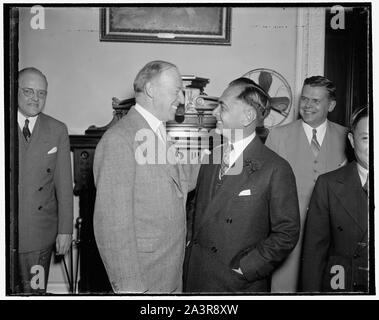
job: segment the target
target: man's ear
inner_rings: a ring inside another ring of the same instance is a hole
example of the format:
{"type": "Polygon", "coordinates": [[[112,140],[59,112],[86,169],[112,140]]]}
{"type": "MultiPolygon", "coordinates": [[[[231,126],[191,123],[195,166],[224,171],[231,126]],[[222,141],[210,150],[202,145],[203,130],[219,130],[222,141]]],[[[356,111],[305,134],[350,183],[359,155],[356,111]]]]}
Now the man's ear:
{"type": "Polygon", "coordinates": [[[148,97],[153,98],[154,92],[154,86],[151,81],[148,81],[145,86],[144,91],[145,89],[145,93],[148,97]]]}
{"type": "Polygon", "coordinates": [[[248,107],[244,109],[245,120],[244,118],[243,124],[245,127],[249,126],[252,122],[256,120],[257,116],[256,112],[253,107],[248,107]]]}
{"type": "Polygon", "coordinates": [[[348,134],[348,138],[353,149],[354,149],[354,138],[352,133],[350,131],[348,134]]]}
{"type": "Polygon", "coordinates": [[[331,100],[329,103],[329,105],[328,112],[332,112],[334,109],[336,105],[336,101],[335,100],[331,100]]]}

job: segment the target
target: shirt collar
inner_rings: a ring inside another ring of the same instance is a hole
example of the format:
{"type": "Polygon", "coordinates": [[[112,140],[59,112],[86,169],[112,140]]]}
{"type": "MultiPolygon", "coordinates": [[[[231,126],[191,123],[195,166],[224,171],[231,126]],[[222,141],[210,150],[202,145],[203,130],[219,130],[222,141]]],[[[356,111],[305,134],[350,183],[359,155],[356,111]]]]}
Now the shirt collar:
{"type": "Polygon", "coordinates": [[[363,167],[357,162],[357,168],[358,172],[361,182],[362,186],[366,183],[368,174],[368,170],[363,167]]]}
{"type": "Polygon", "coordinates": [[[25,120],[28,119],[29,121],[29,125],[28,125],[30,132],[32,132],[34,128],[36,122],[38,118],[38,115],[37,115],[33,117],[28,117],[24,116],[18,109],[18,123],[21,129],[23,128],[25,124],[25,120]]]}
{"type": "MultiPolygon", "coordinates": [[[[315,128],[317,131],[317,140],[321,146],[325,136],[327,127],[327,121],[326,119],[323,123],[316,128],[315,128]]],[[[313,134],[313,129],[315,129],[302,120],[303,127],[309,143],[311,143],[313,134]]]]}
{"type": "Polygon", "coordinates": [[[157,132],[159,127],[163,124],[164,125],[162,121],[161,121],[157,118],[150,112],[137,103],[135,104],[135,108],[147,122],[151,128],[154,132],[157,132]]]}

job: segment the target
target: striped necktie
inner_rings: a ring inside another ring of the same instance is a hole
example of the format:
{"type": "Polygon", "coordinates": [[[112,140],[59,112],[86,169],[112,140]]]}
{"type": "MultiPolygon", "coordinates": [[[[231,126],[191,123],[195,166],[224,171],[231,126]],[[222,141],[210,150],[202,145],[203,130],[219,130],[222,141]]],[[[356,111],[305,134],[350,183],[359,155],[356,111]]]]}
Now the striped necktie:
{"type": "Polygon", "coordinates": [[[225,174],[229,167],[230,161],[230,155],[234,148],[233,149],[233,145],[228,143],[225,147],[223,151],[223,155],[220,169],[219,174],[219,179],[221,180],[225,174]]]}
{"type": "Polygon", "coordinates": [[[29,129],[29,120],[27,119],[26,118],[24,126],[22,131],[26,141],[28,142],[30,140],[31,134],[30,130],[29,129]]]}
{"type": "Polygon", "coordinates": [[[311,142],[311,149],[315,157],[317,157],[321,147],[317,139],[317,131],[318,130],[314,129],[312,130],[313,134],[311,142]]]}

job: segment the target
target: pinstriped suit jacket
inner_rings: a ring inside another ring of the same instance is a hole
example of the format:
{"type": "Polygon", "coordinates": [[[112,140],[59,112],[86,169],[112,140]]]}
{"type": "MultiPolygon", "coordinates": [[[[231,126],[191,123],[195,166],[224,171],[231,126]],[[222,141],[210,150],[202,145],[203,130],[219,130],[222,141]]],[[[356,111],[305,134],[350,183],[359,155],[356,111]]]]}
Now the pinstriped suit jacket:
{"type": "Polygon", "coordinates": [[[73,233],[73,197],[71,163],[69,138],[65,124],[47,115],[40,113],[37,120],[29,143],[26,142],[20,128],[18,128],[19,150],[19,252],[27,252],[44,249],[54,244],[57,233],[68,234],[73,233]]]}

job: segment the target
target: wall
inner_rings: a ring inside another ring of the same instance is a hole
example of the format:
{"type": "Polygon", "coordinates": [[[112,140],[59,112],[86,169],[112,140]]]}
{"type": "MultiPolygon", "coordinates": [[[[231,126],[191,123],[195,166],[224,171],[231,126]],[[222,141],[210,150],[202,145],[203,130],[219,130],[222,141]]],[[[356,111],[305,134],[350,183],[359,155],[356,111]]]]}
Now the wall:
{"type": "MultiPolygon", "coordinates": [[[[99,42],[99,8],[81,8],[46,8],[46,30],[33,30],[30,26],[31,13],[27,8],[20,9],[19,34],[19,68],[30,66],[38,67],[47,75],[49,83],[49,92],[45,112],[59,119],[67,124],[71,134],[80,134],[92,124],[103,126],[111,120],[111,97],[127,98],[132,96],[132,82],[137,72],[146,62],[156,59],[164,59],[177,64],[182,74],[193,74],[211,79],[205,91],[210,95],[220,95],[228,82],[250,70],[262,67],[273,69],[282,74],[294,89],[296,80],[297,46],[298,29],[296,8],[232,8],[232,46],[224,46],[132,43],[99,42]]],[[[50,275],[48,292],[67,292],[68,288],[63,284],[64,270],[61,264],[53,263],[50,275]]],[[[78,200],[75,198],[75,214],[78,214],[78,200]]]]}
{"type": "Polygon", "coordinates": [[[263,67],[274,69],[283,75],[293,88],[295,83],[296,51],[296,31],[297,8],[232,8],[232,46],[189,45],[167,44],[99,42],[99,8],[80,8],[47,8],[45,16],[46,30],[33,30],[30,26],[30,20],[33,15],[26,7],[20,11],[19,38],[19,67],[34,66],[41,69],[47,76],[49,81],[49,93],[45,112],[68,124],[70,133],[81,133],[92,124],[104,126],[111,118],[111,97],[127,98],[132,96],[132,82],[137,72],[146,62],[156,59],[164,59],[177,64],[182,74],[193,74],[211,79],[205,91],[210,95],[220,95],[228,82],[252,69],[263,67]]]}

